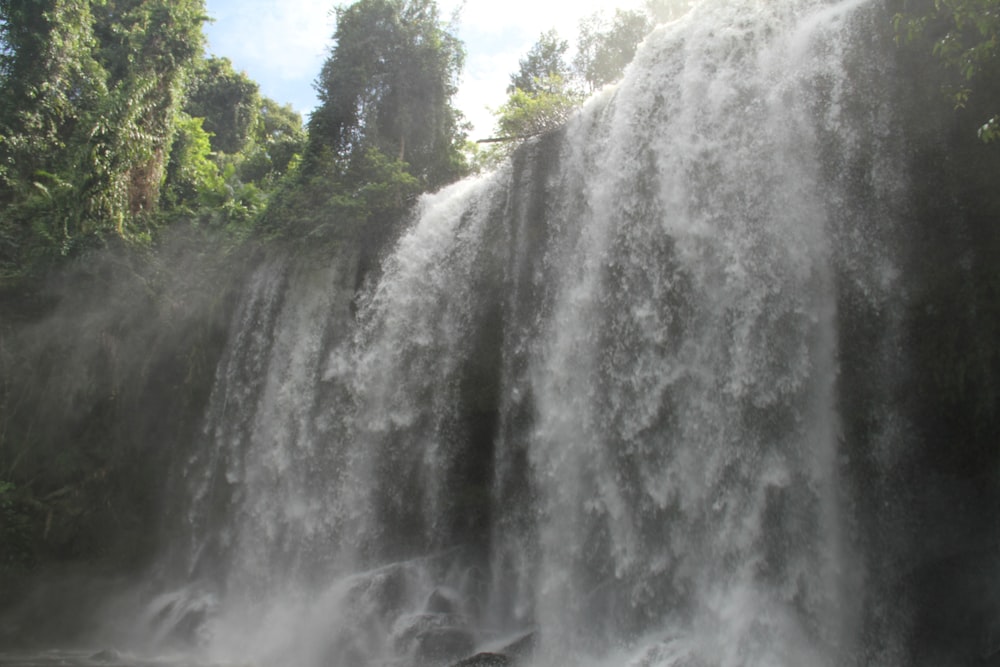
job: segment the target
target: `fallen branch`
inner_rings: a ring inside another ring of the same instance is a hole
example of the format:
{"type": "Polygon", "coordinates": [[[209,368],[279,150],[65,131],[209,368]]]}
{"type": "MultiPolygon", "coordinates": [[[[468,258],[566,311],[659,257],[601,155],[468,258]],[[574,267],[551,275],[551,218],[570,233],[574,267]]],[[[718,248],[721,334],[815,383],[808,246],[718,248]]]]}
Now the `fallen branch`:
{"type": "Polygon", "coordinates": [[[539,132],[535,133],[504,137],[498,137],[476,140],[475,143],[479,144],[498,143],[523,140],[538,136],[545,132],[539,132]]]}

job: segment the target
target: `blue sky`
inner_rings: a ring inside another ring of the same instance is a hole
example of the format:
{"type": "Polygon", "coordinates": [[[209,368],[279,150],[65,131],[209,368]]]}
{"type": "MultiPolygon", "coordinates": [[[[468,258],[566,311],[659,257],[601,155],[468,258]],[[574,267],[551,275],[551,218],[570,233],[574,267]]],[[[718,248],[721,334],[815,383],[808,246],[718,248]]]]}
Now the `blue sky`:
{"type": "MultiPolygon", "coordinates": [[[[242,70],[261,85],[262,93],[282,103],[289,103],[305,116],[317,103],[312,85],[329,51],[334,25],[330,10],[339,2],[331,0],[207,0],[208,13],[214,20],[206,29],[211,54],[230,58],[238,70],[242,70]]],[[[467,51],[466,67],[455,103],[475,126],[471,138],[483,138],[489,134],[493,124],[487,107],[495,108],[503,103],[509,74],[517,70],[518,61],[544,31],[554,27],[563,38],[574,41],[580,19],[596,11],[621,6],[633,8],[641,6],[641,0],[623,0],[616,2],[597,0],[552,1],[540,0],[437,0],[442,16],[447,18],[462,4],[458,35],[465,43],[467,51]]]]}

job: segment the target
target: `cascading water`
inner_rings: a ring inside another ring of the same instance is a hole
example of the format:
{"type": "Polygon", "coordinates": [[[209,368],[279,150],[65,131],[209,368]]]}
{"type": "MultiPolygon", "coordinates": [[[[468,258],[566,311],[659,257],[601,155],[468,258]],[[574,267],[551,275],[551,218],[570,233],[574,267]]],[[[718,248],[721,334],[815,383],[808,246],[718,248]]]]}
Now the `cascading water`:
{"type": "Polygon", "coordinates": [[[648,37],[619,87],[599,93],[562,131],[527,144],[504,169],[426,197],[352,319],[349,309],[356,261],[346,249],[325,265],[267,264],[252,278],[236,319],[206,421],[205,442],[186,469],[191,503],[182,558],[187,592],[159,597],[149,614],[174,634],[192,629],[212,657],[294,665],[447,665],[480,650],[521,651],[525,665],[804,666],[856,664],[863,648],[864,582],[846,511],[838,404],[838,295],[845,285],[883,309],[897,274],[873,230],[891,227],[884,214],[900,186],[891,168],[891,112],[863,86],[883,76],[862,51],[877,10],[864,0],[706,1],[648,37]]]}

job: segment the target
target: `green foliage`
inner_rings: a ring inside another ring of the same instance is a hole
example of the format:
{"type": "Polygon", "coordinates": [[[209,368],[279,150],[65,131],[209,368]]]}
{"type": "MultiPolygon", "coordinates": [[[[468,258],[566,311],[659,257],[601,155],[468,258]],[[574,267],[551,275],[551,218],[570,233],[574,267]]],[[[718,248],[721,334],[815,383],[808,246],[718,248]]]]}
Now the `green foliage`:
{"type": "Polygon", "coordinates": [[[423,186],[411,172],[408,163],[388,156],[376,149],[371,148],[353,161],[350,169],[345,171],[339,160],[330,151],[322,156],[313,156],[312,169],[291,171],[293,178],[280,183],[263,214],[262,228],[266,233],[290,238],[295,242],[313,246],[319,242],[356,242],[364,236],[402,217],[413,198],[423,190],[423,186]]]}
{"type": "MultiPolygon", "coordinates": [[[[510,84],[507,90],[508,94],[513,94],[517,91],[531,95],[544,89],[539,87],[553,81],[559,81],[562,88],[562,82],[568,79],[571,73],[564,57],[569,47],[568,41],[560,39],[556,31],[552,29],[542,34],[539,39],[531,48],[525,57],[519,61],[520,67],[518,73],[510,75],[510,84]]],[[[550,88],[547,92],[553,92],[550,88]]]]}
{"type": "Polygon", "coordinates": [[[244,147],[239,168],[240,177],[245,181],[255,183],[267,189],[289,171],[292,164],[305,150],[307,137],[302,125],[301,116],[288,105],[281,106],[265,96],[261,101],[250,142],[244,147]]]}
{"type": "Polygon", "coordinates": [[[350,171],[353,163],[366,160],[371,148],[408,163],[408,172],[429,190],[461,177],[466,171],[461,149],[464,138],[460,114],[450,102],[457,89],[457,78],[465,58],[461,43],[440,20],[434,0],[360,0],[351,6],[338,8],[334,50],[324,65],[317,83],[320,103],[309,121],[310,140],[303,167],[309,173],[320,156],[329,152],[350,171]]]}
{"type": "Polygon", "coordinates": [[[287,168],[287,176],[272,180],[276,185],[261,220],[261,232],[313,245],[318,241],[375,244],[387,236],[394,221],[399,221],[418,193],[441,186],[469,173],[464,150],[465,137],[460,114],[451,104],[464,56],[462,44],[440,20],[434,0],[360,0],[349,6],[336,9],[335,45],[316,82],[321,104],[312,114],[304,152],[298,117],[289,108],[265,103],[253,148],[247,149],[237,172],[253,179],[287,168]]]}
{"type": "Polygon", "coordinates": [[[570,88],[565,80],[557,74],[535,81],[533,93],[516,89],[510,95],[506,103],[497,110],[497,126],[502,136],[517,137],[534,136],[554,129],[563,124],[571,111],[582,101],[582,95],[570,88]]]}
{"type": "Polygon", "coordinates": [[[283,106],[258,94],[257,85],[242,74],[235,74],[228,60],[210,58],[198,67],[192,86],[198,97],[185,105],[186,112],[178,114],[161,196],[162,217],[168,220],[187,219],[224,231],[233,246],[252,236],[256,221],[267,205],[269,194],[293,167],[304,150],[306,139],[300,116],[288,105],[283,106]],[[214,126],[227,133],[221,141],[208,129],[209,119],[192,116],[200,110],[212,115],[214,126]]]}
{"type": "MultiPolygon", "coordinates": [[[[965,108],[978,86],[988,87],[997,76],[998,56],[1000,52],[1000,0],[934,0],[932,6],[914,0],[905,4],[905,11],[895,14],[894,21],[897,43],[930,42],[930,50],[952,74],[951,80],[946,86],[945,92],[953,101],[956,108],[965,108]]],[[[983,141],[990,142],[1000,137],[1000,114],[995,114],[980,123],[978,134],[983,141]]]]}
{"type": "Polygon", "coordinates": [[[228,240],[227,250],[231,250],[251,236],[258,216],[263,212],[268,200],[268,192],[256,183],[245,180],[241,175],[241,168],[246,158],[240,153],[231,156],[211,151],[209,134],[202,128],[202,119],[188,117],[182,114],[171,150],[161,201],[165,219],[191,221],[222,232],[228,240]]]}
{"type": "Polygon", "coordinates": [[[235,153],[241,151],[251,139],[255,127],[259,122],[262,106],[258,85],[243,73],[237,73],[228,59],[212,57],[202,61],[197,68],[188,87],[188,98],[184,110],[191,116],[204,118],[204,129],[210,133],[212,149],[217,152],[235,153]]]}
{"type": "Polygon", "coordinates": [[[271,190],[305,149],[301,118],[290,108],[260,97],[256,84],[222,58],[203,59],[204,0],[48,0],[44,2],[0,1],[0,207],[0,285],[15,283],[25,276],[121,238],[140,245],[150,243],[163,224],[184,218],[224,230],[234,239],[247,237],[271,190]]]}
{"type": "Polygon", "coordinates": [[[166,208],[192,210],[202,203],[210,200],[224,189],[224,182],[220,174],[219,167],[211,159],[210,135],[203,129],[203,119],[191,117],[181,113],[175,125],[175,132],[166,170],[165,185],[161,193],[161,200],[166,208]]]}
{"type": "Polygon", "coordinates": [[[92,186],[100,217],[114,221],[116,231],[123,235],[125,219],[155,211],[173,127],[172,123],[182,100],[184,82],[203,46],[202,25],[206,19],[203,0],[104,0],[97,8],[96,33],[101,34],[105,67],[111,78],[110,95],[100,111],[92,138],[97,140],[92,162],[83,168],[95,167],[99,177],[92,186]]]}
{"type": "Polygon", "coordinates": [[[574,68],[590,90],[594,90],[619,79],[627,66],[633,59],[637,46],[653,27],[651,19],[641,12],[617,9],[609,24],[601,12],[595,14],[580,22],[577,54],[574,60],[574,68]]]}
{"type": "Polygon", "coordinates": [[[496,120],[496,135],[502,140],[484,152],[480,159],[487,166],[491,166],[508,157],[518,141],[552,131],[563,125],[571,113],[576,109],[583,99],[582,93],[570,87],[566,79],[559,75],[549,75],[542,79],[535,79],[532,92],[516,89],[510,93],[506,102],[493,112],[496,120]]]}
{"type": "Polygon", "coordinates": [[[23,274],[104,242],[110,235],[141,242],[150,237],[149,216],[155,212],[185,77],[202,45],[201,25],[205,19],[202,0],[104,0],[95,3],[82,0],[0,1],[0,26],[4,47],[0,63],[0,204],[3,208],[0,256],[4,282],[17,280],[23,274]]]}
{"type": "Polygon", "coordinates": [[[0,202],[10,203],[29,189],[39,168],[51,172],[66,171],[73,161],[72,148],[68,146],[79,124],[85,121],[85,115],[107,91],[105,73],[93,55],[96,45],[88,2],[56,0],[41,2],[18,0],[4,0],[0,5],[0,28],[5,48],[0,63],[0,137],[0,161],[3,165],[0,202]]]}
{"type": "Polygon", "coordinates": [[[646,12],[617,10],[609,23],[600,11],[581,22],[576,54],[571,68],[563,59],[570,45],[553,30],[543,33],[520,63],[519,71],[511,75],[507,101],[493,112],[496,122],[493,138],[484,142],[494,144],[489,148],[475,153],[477,162],[484,166],[491,166],[508,156],[521,140],[551,131],[562,125],[584,98],[583,90],[592,91],[621,77],[626,66],[632,59],[639,43],[652,28],[655,21],[675,16],[677,0],[649,0],[646,12]]]}
{"type": "Polygon", "coordinates": [[[584,97],[572,83],[572,72],[564,58],[569,46],[567,41],[560,39],[555,30],[549,30],[541,35],[525,57],[520,60],[518,73],[511,74],[507,101],[497,109],[491,110],[496,120],[493,139],[489,148],[475,153],[478,166],[492,167],[508,157],[521,140],[553,130],[561,126],[584,97]]]}

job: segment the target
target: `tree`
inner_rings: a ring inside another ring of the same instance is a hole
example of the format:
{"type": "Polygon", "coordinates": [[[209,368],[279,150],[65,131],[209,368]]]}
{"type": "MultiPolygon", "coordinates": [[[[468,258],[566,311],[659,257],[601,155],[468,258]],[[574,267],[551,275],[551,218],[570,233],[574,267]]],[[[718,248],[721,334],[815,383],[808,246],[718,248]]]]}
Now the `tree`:
{"type": "Polygon", "coordinates": [[[203,57],[204,0],[0,0],[0,281],[7,284],[117,236],[129,242],[147,243],[160,226],[180,217],[226,225],[235,220],[245,224],[263,207],[269,191],[293,165],[306,144],[301,119],[294,111],[260,97],[257,84],[234,70],[228,59],[203,57]]]}
{"type": "Polygon", "coordinates": [[[76,167],[88,147],[79,140],[91,129],[96,111],[107,94],[107,72],[95,56],[98,46],[89,2],[82,0],[0,0],[0,124],[0,264],[3,283],[16,282],[26,266],[45,256],[69,254],[85,225],[78,187],[82,179],[76,167]]]}
{"type": "Polygon", "coordinates": [[[92,133],[94,150],[81,168],[96,176],[84,190],[94,203],[96,216],[113,221],[117,232],[123,234],[125,221],[155,210],[172,134],[174,117],[183,99],[184,82],[204,49],[202,26],[206,19],[203,0],[102,0],[95,8],[95,31],[101,39],[102,60],[109,75],[109,95],[100,109],[92,133]]]}
{"type": "Polygon", "coordinates": [[[511,74],[507,101],[493,112],[496,119],[494,137],[486,142],[498,144],[483,153],[478,159],[485,165],[493,165],[507,157],[520,140],[541,134],[557,128],[565,122],[569,115],[581,102],[582,96],[573,84],[572,73],[564,58],[569,45],[567,41],[560,38],[554,29],[543,33],[524,58],[520,59],[518,72],[511,74]]]}
{"type": "Polygon", "coordinates": [[[0,260],[14,276],[18,267],[43,257],[64,256],[109,232],[125,237],[146,235],[137,220],[155,211],[185,76],[202,48],[201,26],[205,18],[202,0],[100,0],[0,0],[0,73],[0,203],[5,207],[1,238],[4,255],[0,260]]]}
{"type": "Polygon", "coordinates": [[[494,167],[508,157],[523,140],[555,130],[564,124],[570,115],[581,103],[584,96],[561,75],[549,75],[542,78],[532,79],[532,93],[515,87],[503,105],[492,111],[496,122],[493,138],[478,142],[493,144],[489,148],[476,152],[476,163],[481,167],[494,167]]]}
{"type": "Polygon", "coordinates": [[[307,137],[302,125],[301,116],[289,105],[280,105],[272,99],[263,97],[257,115],[257,121],[251,134],[251,142],[244,150],[244,158],[239,170],[241,178],[248,181],[267,185],[286,173],[293,162],[304,151],[307,137]]]}
{"type": "Polygon", "coordinates": [[[512,91],[504,105],[495,111],[497,133],[499,137],[521,139],[545,133],[561,126],[582,101],[582,95],[571,87],[567,80],[558,75],[550,75],[543,78],[533,80],[533,93],[517,88],[512,91]]]}
{"type": "MultiPolygon", "coordinates": [[[[952,80],[946,91],[958,109],[965,107],[975,92],[977,82],[982,84],[987,76],[996,76],[1000,49],[1000,0],[934,0],[932,6],[918,0],[904,3],[904,11],[896,14],[894,20],[898,42],[913,42],[921,38],[933,41],[932,52],[952,74],[952,80]]],[[[978,130],[979,137],[987,142],[1000,138],[1000,114],[995,113],[990,117],[982,120],[978,130]]]]}
{"type": "Polygon", "coordinates": [[[560,39],[556,31],[552,29],[540,35],[539,39],[531,48],[525,57],[519,61],[520,67],[518,73],[510,75],[510,84],[507,90],[508,94],[513,94],[519,90],[530,95],[541,90],[539,86],[549,82],[558,82],[559,87],[563,87],[570,76],[571,72],[564,58],[569,46],[567,41],[560,39]]]}
{"type": "Polygon", "coordinates": [[[523,138],[543,133],[560,126],[582,99],[573,84],[572,72],[564,58],[569,46],[568,41],[560,39],[555,29],[543,32],[524,58],[520,59],[518,72],[511,74],[507,102],[494,112],[497,119],[496,133],[503,138],[523,138]]]}
{"type": "Polygon", "coordinates": [[[0,95],[0,203],[11,204],[16,197],[28,195],[40,169],[50,173],[67,169],[71,160],[69,144],[77,127],[107,92],[106,74],[93,55],[96,43],[93,31],[90,3],[84,0],[1,0],[0,6],[0,95]]]}
{"type": "Polygon", "coordinates": [[[609,25],[600,11],[581,22],[577,52],[571,69],[563,59],[569,47],[568,42],[560,39],[554,29],[544,33],[520,62],[520,70],[510,76],[507,101],[495,111],[496,125],[494,137],[481,143],[503,144],[484,151],[479,159],[484,165],[494,164],[509,155],[517,141],[550,131],[562,125],[584,98],[583,89],[592,91],[621,77],[625,67],[632,59],[639,43],[652,28],[654,19],[672,16],[676,0],[651,0],[647,3],[650,16],[641,12],[617,10],[609,25]]]}
{"type": "Polygon", "coordinates": [[[610,25],[599,11],[580,23],[577,55],[574,59],[575,70],[587,85],[588,89],[592,91],[619,79],[627,66],[633,59],[637,46],[653,27],[651,20],[643,12],[617,9],[610,25]]]}
{"type": "Polygon", "coordinates": [[[361,0],[353,5],[336,9],[337,24],[332,55],[326,60],[317,83],[320,105],[309,121],[310,142],[304,167],[309,172],[323,155],[341,163],[341,174],[367,159],[371,149],[408,164],[408,170],[424,188],[433,188],[455,179],[466,171],[460,148],[464,140],[460,115],[450,102],[457,89],[457,78],[464,60],[464,50],[459,40],[441,23],[434,0],[361,0]]]}
{"type": "Polygon", "coordinates": [[[203,119],[181,114],[177,122],[166,170],[161,196],[164,207],[170,209],[184,208],[191,211],[212,194],[223,190],[223,183],[218,165],[210,159],[212,153],[209,134],[203,127],[203,119]]]}
{"type": "Polygon", "coordinates": [[[201,61],[187,87],[187,99],[184,110],[190,116],[204,119],[204,128],[211,136],[212,150],[228,153],[238,153],[246,145],[258,120],[262,103],[259,93],[259,86],[244,73],[237,73],[227,58],[210,57],[201,61]]]}
{"type": "MultiPolygon", "coordinates": [[[[439,187],[470,172],[465,155],[465,129],[459,112],[451,104],[465,52],[452,27],[441,22],[434,0],[359,0],[352,5],[336,9],[335,43],[316,83],[320,104],[309,119],[307,143],[301,161],[293,159],[294,177],[283,179],[276,189],[261,220],[262,232],[290,236],[315,246],[317,241],[350,242],[369,254],[384,241],[418,193],[439,187]]],[[[296,139],[274,122],[268,151],[276,160],[281,148],[296,139]]],[[[264,114],[267,120],[281,121],[282,113],[275,107],[264,114]]]]}

